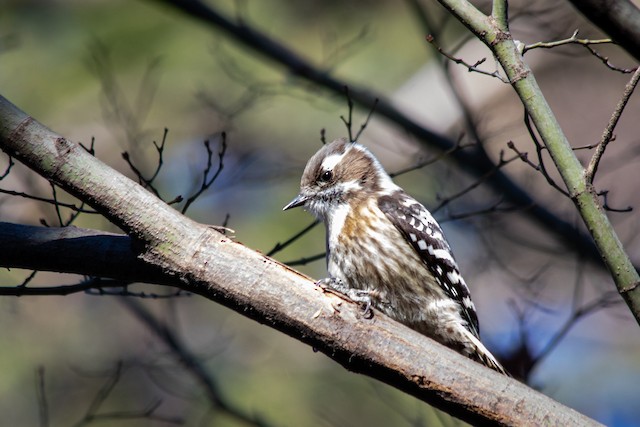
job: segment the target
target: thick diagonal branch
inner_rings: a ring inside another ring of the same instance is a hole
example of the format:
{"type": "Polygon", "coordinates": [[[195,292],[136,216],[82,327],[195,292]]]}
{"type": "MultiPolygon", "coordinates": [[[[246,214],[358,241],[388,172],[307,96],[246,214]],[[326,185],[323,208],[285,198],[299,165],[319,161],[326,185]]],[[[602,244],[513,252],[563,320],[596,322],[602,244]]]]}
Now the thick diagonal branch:
{"type": "MultiPolygon", "coordinates": [[[[147,265],[129,279],[148,281],[177,286],[223,304],[244,315],[271,326],[323,352],[350,370],[381,380],[473,424],[510,425],[537,424],[573,425],[594,425],[593,421],[512,379],[496,373],[375,312],[373,319],[362,319],[360,308],[331,293],[324,293],[307,277],[274,260],[231,240],[209,227],[196,223],[180,214],[135,183],[102,163],[79,146],[54,133],[0,97],[0,148],[38,173],[89,204],[130,235],[116,245],[122,251],[129,252],[129,263],[147,265]]],[[[118,265],[109,263],[114,258],[102,252],[109,245],[92,245],[84,248],[83,256],[104,260],[106,273],[120,274],[118,265]]],[[[48,240],[35,228],[30,237],[16,240],[12,249],[25,253],[48,240]]],[[[82,233],[58,241],[61,256],[51,254],[50,258],[64,259],[82,233]]],[[[19,266],[38,269],[43,258],[25,256],[19,266]]],[[[79,265],[73,265],[72,273],[95,274],[79,265]]],[[[0,266],[10,267],[8,260],[6,252],[0,255],[0,266]]],[[[47,268],[56,271],[66,271],[71,269],[53,265],[49,259],[47,268]]],[[[97,233],[88,231],[89,238],[97,233]]]]}

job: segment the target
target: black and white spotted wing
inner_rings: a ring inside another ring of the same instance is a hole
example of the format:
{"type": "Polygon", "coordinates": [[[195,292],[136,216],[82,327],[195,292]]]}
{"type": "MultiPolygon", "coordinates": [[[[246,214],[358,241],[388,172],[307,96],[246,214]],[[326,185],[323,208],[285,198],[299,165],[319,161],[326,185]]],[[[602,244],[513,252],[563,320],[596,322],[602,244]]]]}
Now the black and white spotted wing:
{"type": "Polygon", "coordinates": [[[378,205],[381,210],[413,247],[437,282],[450,298],[460,303],[462,313],[468,322],[471,330],[475,335],[479,337],[479,328],[477,314],[467,286],[459,271],[458,265],[453,257],[449,246],[439,225],[428,210],[421,204],[404,192],[400,191],[388,196],[383,196],[378,199],[378,205]]]}

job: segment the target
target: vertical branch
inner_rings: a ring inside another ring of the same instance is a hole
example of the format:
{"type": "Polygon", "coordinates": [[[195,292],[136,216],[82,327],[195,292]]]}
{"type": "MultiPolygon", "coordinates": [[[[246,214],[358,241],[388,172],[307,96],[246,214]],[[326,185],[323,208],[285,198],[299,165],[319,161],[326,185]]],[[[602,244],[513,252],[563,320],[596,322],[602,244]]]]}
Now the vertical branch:
{"type": "Polygon", "coordinates": [[[593,180],[601,159],[608,145],[613,139],[613,132],[626,106],[640,79],[640,67],[638,67],[630,80],[625,87],[622,99],[618,103],[606,128],[598,144],[585,173],[585,178],[588,184],[593,184],[593,180]]]}
{"type": "Polygon", "coordinates": [[[40,427],[49,427],[49,413],[48,406],[45,389],[45,370],[43,366],[39,366],[36,372],[36,390],[38,403],[39,413],[39,423],[40,427]]]}
{"type": "Polygon", "coordinates": [[[344,89],[348,107],[348,115],[346,120],[344,116],[339,116],[347,128],[348,136],[350,142],[354,141],[353,137],[352,128],[353,121],[352,121],[354,105],[353,101],[351,98],[348,85],[344,89]]]}
{"type": "Polygon", "coordinates": [[[508,15],[508,0],[493,0],[492,12],[491,16],[494,18],[497,25],[499,29],[505,32],[509,30],[508,15]]]}
{"type": "Polygon", "coordinates": [[[564,182],[571,198],[583,219],[605,264],[610,272],[620,293],[629,307],[637,322],[640,323],[640,277],[600,204],[597,192],[585,177],[585,169],[580,163],[549,105],[544,97],[532,72],[523,59],[506,26],[506,1],[494,0],[493,17],[485,16],[466,0],[439,0],[439,2],[455,16],[492,50],[493,54],[500,63],[513,87],[520,98],[546,147],[564,182]]]}

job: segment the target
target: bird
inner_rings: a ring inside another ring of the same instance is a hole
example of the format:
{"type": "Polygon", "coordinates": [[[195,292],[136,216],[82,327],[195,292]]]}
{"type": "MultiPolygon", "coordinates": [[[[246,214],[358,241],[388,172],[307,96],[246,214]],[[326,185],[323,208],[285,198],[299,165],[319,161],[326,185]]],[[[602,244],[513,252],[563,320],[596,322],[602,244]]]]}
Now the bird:
{"type": "Polygon", "coordinates": [[[324,223],[326,230],[326,260],[329,277],[318,282],[344,294],[352,300],[381,311],[395,320],[476,361],[500,373],[507,374],[503,367],[480,340],[478,316],[468,288],[441,228],[427,208],[396,185],[373,154],[363,145],[345,138],[339,138],[319,149],[309,160],[302,175],[299,194],[282,210],[302,207],[324,223]]]}

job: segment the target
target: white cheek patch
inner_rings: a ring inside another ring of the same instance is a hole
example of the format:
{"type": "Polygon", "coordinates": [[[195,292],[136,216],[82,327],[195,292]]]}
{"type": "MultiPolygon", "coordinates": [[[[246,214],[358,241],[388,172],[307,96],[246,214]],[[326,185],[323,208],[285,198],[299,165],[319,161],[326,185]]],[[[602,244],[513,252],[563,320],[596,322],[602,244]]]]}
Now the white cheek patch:
{"type": "Polygon", "coordinates": [[[362,186],[358,181],[354,180],[350,181],[349,181],[338,184],[337,186],[343,194],[350,192],[356,192],[362,190],[362,186]]]}

